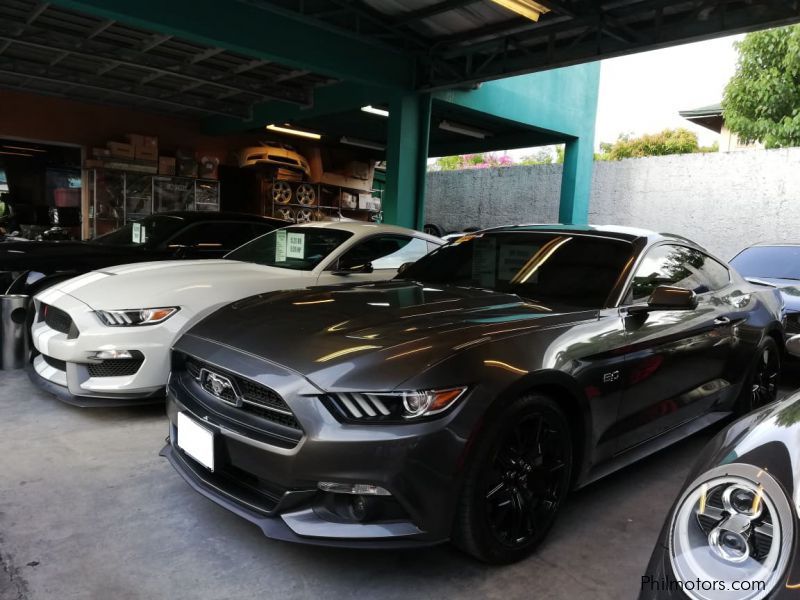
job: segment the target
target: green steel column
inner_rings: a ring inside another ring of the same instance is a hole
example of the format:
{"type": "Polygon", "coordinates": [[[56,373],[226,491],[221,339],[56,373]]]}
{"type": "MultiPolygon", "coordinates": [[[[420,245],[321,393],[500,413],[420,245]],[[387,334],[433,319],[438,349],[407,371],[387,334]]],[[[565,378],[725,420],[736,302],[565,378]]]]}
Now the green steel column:
{"type": "Polygon", "coordinates": [[[564,162],[562,176],[559,215],[559,222],[563,224],[587,224],[588,220],[593,168],[593,136],[587,132],[586,136],[566,142],[564,162]]]}
{"type": "Polygon", "coordinates": [[[430,111],[431,99],[430,95],[402,94],[389,101],[389,115],[386,160],[386,185],[383,198],[384,222],[392,224],[421,229],[424,213],[424,202],[426,170],[430,124],[430,111]]]}

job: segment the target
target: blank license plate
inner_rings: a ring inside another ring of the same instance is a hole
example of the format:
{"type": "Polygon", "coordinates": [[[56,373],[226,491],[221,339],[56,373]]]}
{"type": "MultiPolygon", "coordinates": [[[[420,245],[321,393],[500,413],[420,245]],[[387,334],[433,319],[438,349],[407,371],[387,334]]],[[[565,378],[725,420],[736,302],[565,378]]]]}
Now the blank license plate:
{"type": "Polygon", "coordinates": [[[178,413],[177,428],[177,444],[181,449],[194,459],[210,470],[214,471],[214,436],[213,432],[201,426],[194,420],[183,413],[178,413]]]}

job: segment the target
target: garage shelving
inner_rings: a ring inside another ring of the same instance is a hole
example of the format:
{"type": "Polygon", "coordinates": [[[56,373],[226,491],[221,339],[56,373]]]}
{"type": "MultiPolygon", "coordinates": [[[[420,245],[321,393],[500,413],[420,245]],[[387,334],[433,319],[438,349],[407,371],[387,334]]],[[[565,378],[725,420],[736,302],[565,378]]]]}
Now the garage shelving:
{"type": "Polygon", "coordinates": [[[140,219],[153,213],[180,210],[215,211],[219,210],[220,196],[220,182],[216,180],[146,174],[118,170],[94,168],[89,171],[89,209],[90,233],[93,238],[123,226],[128,222],[140,219]]]}
{"type": "Polygon", "coordinates": [[[265,182],[264,191],[265,214],[301,223],[310,221],[351,219],[369,221],[381,221],[381,190],[367,191],[335,185],[276,179],[265,182]]]}

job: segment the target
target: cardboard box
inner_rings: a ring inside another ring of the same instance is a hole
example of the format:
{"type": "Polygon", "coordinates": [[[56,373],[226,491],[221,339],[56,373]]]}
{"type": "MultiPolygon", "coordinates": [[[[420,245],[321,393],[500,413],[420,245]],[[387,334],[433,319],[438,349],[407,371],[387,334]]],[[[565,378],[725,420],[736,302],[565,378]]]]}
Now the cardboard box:
{"type": "Polygon", "coordinates": [[[134,146],[128,143],[114,142],[107,142],[107,148],[109,149],[111,157],[117,158],[134,159],[135,156],[134,151],[134,146]]]}
{"type": "Polygon", "coordinates": [[[176,159],[173,157],[162,156],[158,158],[159,163],[158,168],[158,173],[162,175],[169,175],[174,176],[176,173],[176,159]]]}
{"type": "Polygon", "coordinates": [[[138,160],[154,161],[158,160],[158,155],[157,148],[155,149],[139,147],[134,147],[134,151],[135,157],[138,160]]]}
{"type": "Polygon", "coordinates": [[[377,197],[373,197],[371,193],[360,193],[358,196],[358,208],[364,210],[368,210],[377,212],[381,210],[381,199],[377,197]]]}
{"type": "Polygon", "coordinates": [[[320,183],[328,185],[337,186],[354,190],[367,192],[372,190],[372,180],[364,180],[335,173],[325,172],[320,179],[320,183]]]}
{"type": "Polygon", "coordinates": [[[95,158],[108,158],[112,156],[111,151],[107,148],[94,147],[96,148],[92,148],[92,156],[95,158]]]}
{"type": "Polygon", "coordinates": [[[138,134],[126,134],[125,139],[136,148],[148,149],[157,152],[158,146],[158,138],[155,136],[149,136],[138,134]]]}

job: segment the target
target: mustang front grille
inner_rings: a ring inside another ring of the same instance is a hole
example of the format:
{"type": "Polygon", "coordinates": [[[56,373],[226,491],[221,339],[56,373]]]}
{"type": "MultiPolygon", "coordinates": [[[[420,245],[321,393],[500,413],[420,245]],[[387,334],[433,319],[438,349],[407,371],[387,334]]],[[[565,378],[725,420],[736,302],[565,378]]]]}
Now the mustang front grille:
{"type": "Polygon", "coordinates": [[[144,361],[144,357],[140,351],[132,351],[133,358],[127,359],[109,359],[96,363],[88,364],[88,372],[91,377],[107,377],[130,376],[136,374],[141,367],[144,361]]]}
{"type": "Polygon", "coordinates": [[[302,428],[286,402],[272,389],[214,366],[187,357],[184,362],[185,371],[199,383],[204,390],[215,396],[228,405],[235,406],[240,410],[281,425],[302,432],[302,428]],[[235,389],[221,388],[217,394],[213,389],[213,385],[204,373],[215,374],[223,377],[231,382],[235,389]]]}
{"type": "Polygon", "coordinates": [[[68,339],[73,339],[78,337],[78,330],[69,314],[62,310],[50,305],[42,304],[40,310],[39,321],[44,321],[51,329],[68,335],[68,339]]]}

